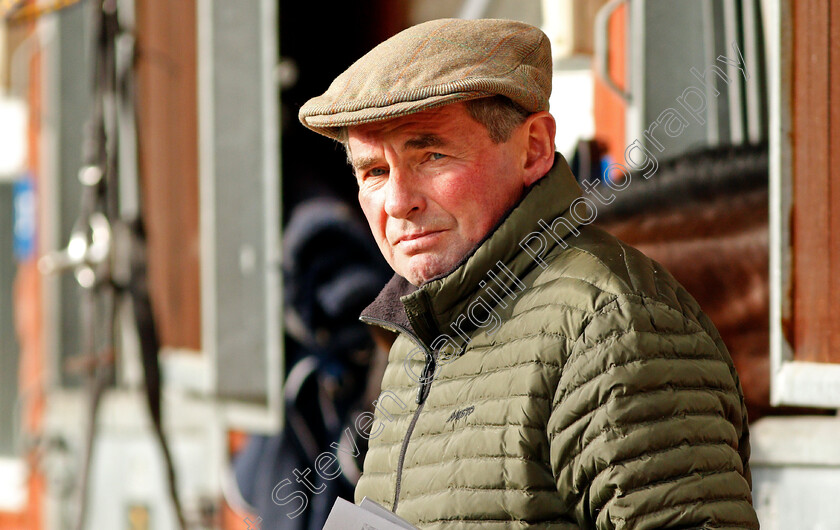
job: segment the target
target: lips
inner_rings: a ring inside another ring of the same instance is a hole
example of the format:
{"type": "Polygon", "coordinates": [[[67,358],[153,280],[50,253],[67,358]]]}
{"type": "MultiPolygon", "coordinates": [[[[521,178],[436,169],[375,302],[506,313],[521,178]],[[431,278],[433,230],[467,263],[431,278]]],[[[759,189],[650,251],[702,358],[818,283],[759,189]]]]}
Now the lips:
{"type": "Polygon", "coordinates": [[[394,244],[395,247],[399,247],[403,252],[415,252],[422,251],[435,244],[439,235],[444,233],[444,230],[429,230],[427,231],[411,233],[400,236],[394,244]]]}
{"type": "Polygon", "coordinates": [[[403,242],[412,241],[418,239],[437,233],[442,232],[439,230],[431,230],[429,231],[420,232],[409,234],[403,235],[397,240],[395,244],[399,244],[403,242]]]}

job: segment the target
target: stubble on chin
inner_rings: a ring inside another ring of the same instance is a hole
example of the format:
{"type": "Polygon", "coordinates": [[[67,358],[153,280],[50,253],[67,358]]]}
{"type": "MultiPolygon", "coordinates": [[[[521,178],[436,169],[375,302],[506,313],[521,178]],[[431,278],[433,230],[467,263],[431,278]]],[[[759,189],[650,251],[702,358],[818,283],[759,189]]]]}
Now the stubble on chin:
{"type": "Polygon", "coordinates": [[[404,258],[405,260],[401,267],[397,268],[397,272],[412,284],[419,287],[438,275],[437,267],[433,267],[429,264],[425,263],[412,263],[413,260],[404,258]]]}
{"type": "Polygon", "coordinates": [[[463,258],[466,252],[456,252],[454,248],[449,251],[442,254],[434,255],[424,255],[419,261],[417,256],[410,257],[404,256],[401,269],[398,273],[415,286],[419,287],[432,280],[450,273],[463,258]]]}

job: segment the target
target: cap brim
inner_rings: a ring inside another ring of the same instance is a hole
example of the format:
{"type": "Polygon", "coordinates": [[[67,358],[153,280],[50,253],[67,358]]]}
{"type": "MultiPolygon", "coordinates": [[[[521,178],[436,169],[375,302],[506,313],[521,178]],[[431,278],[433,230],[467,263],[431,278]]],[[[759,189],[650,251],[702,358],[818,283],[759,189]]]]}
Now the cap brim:
{"type": "Polygon", "coordinates": [[[303,107],[299,116],[301,122],[308,128],[318,133],[337,140],[341,129],[347,127],[392,119],[458,102],[494,96],[493,92],[461,92],[430,97],[414,101],[404,101],[380,107],[370,107],[358,110],[324,114],[304,115],[305,110],[303,107]]]}

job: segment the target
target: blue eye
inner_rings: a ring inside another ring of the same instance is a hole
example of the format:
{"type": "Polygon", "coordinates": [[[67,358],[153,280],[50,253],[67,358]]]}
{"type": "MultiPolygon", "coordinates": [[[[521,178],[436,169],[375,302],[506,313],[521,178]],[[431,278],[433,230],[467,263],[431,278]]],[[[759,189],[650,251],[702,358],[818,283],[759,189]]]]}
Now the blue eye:
{"type": "Polygon", "coordinates": [[[431,155],[430,155],[433,160],[437,160],[445,157],[446,155],[439,153],[431,153],[431,155]]]}
{"type": "Polygon", "coordinates": [[[371,170],[370,170],[368,174],[375,177],[384,175],[387,171],[381,168],[375,168],[371,170]]]}

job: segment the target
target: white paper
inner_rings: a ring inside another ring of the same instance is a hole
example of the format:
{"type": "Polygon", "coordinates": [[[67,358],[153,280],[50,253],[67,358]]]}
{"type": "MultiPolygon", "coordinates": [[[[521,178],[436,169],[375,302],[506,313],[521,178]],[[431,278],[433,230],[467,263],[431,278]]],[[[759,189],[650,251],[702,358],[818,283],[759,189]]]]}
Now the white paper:
{"type": "Polygon", "coordinates": [[[398,516],[394,513],[366,497],[364,497],[360,503],[360,507],[376,515],[378,515],[407,530],[417,530],[417,528],[398,516]]]}
{"type": "Polygon", "coordinates": [[[367,498],[363,499],[361,506],[357,506],[338,497],[322,530],[417,530],[416,527],[367,498]]]}

